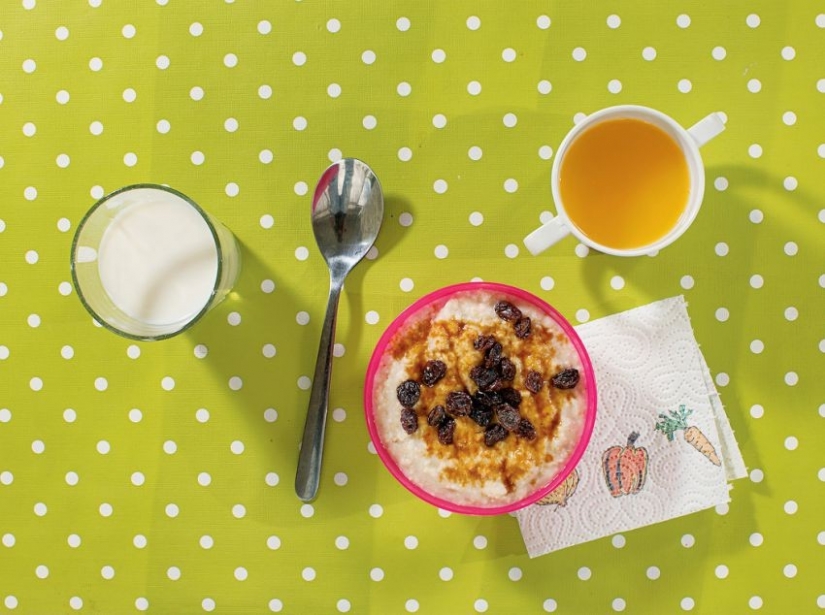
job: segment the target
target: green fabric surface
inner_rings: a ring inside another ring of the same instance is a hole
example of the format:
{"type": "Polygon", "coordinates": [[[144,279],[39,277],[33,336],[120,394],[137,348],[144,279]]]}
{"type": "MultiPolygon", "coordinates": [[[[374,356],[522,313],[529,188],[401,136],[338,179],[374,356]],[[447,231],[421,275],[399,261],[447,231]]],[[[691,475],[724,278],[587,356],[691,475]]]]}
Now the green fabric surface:
{"type": "Polygon", "coordinates": [[[500,1],[402,2],[219,0],[6,0],[0,14],[0,612],[35,613],[484,613],[814,613],[825,609],[825,457],[824,328],[825,232],[825,6],[812,0],[697,3],[500,1]],[[477,278],[520,286],[551,303],[575,324],[684,292],[696,332],[750,469],[750,479],[736,482],[730,505],[529,560],[514,518],[448,515],[416,499],[393,480],[370,448],[361,405],[366,364],[381,332],[403,308],[432,289],[477,278]],[[520,243],[553,206],[548,183],[554,151],[578,115],[623,102],[653,106],[687,126],[716,110],[727,115],[727,131],[702,148],[708,179],[703,209],[687,234],[655,257],[624,259],[584,251],[570,238],[535,258],[520,243]],[[76,225],[98,196],[137,181],[166,183],[191,197],[233,231],[243,248],[243,270],[234,292],[185,335],[158,343],[133,343],[94,325],[70,285],[69,250],[76,225]],[[293,493],[294,472],[329,281],[309,224],[311,193],[322,170],[341,154],[367,160],[384,186],[387,213],[375,250],[349,277],[341,300],[324,464],[318,500],[304,506],[293,493]]]}

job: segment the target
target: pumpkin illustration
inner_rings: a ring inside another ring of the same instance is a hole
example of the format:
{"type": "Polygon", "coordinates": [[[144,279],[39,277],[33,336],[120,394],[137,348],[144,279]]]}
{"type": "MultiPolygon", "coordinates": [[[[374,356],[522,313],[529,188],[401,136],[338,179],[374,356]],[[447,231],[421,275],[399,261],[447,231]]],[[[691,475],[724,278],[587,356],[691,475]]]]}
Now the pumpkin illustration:
{"type": "Polygon", "coordinates": [[[648,453],[644,447],[636,447],[635,443],[639,436],[639,432],[632,432],[628,437],[627,446],[623,447],[618,445],[611,447],[605,451],[602,457],[602,467],[607,486],[612,496],[617,497],[634,494],[640,491],[644,485],[647,475],[648,453]]]}
{"type": "Polygon", "coordinates": [[[540,505],[546,505],[555,504],[563,508],[575,491],[580,480],[578,471],[575,467],[561,484],[545,496],[535,502],[540,505]]]}

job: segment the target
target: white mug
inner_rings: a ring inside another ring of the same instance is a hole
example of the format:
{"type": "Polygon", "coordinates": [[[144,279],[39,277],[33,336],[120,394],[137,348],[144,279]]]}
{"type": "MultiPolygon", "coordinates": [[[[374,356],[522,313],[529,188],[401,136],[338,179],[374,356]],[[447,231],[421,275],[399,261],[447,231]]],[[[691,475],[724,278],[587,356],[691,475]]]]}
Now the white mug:
{"type": "Polygon", "coordinates": [[[704,168],[699,150],[701,146],[723,131],[725,127],[723,117],[720,113],[712,113],[687,129],[665,114],[647,107],[632,105],[623,105],[606,108],[589,115],[568,132],[557,150],[552,169],[551,184],[557,215],[525,237],[524,244],[533,255],[537,255],[570,234],[574,235],[579,241],[591,248],[604,253],[620,256],[650,255],[671,244],[686,231],[698,214],[703,198],[705,182],[704,168]],[[687,164],[689,179],[689,189],[685,208],[674,226],[662,237],[646,245],[632,248],[617,248],[604,245],[587,236],[573,223],[565,209],[561,194],[560,185],[561,170],[566,153],[571,145],[583,132],[601,122],[618,119],[636,119],[649,123],[661,129],[676,142],[687,164]]]}

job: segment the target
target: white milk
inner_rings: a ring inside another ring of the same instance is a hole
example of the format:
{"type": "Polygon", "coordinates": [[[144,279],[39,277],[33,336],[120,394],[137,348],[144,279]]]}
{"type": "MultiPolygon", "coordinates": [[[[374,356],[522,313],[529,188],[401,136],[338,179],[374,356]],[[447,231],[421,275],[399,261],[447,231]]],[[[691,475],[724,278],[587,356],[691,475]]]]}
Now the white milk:
{"type": "Polygon", "coordinates": [[[111,209],[119,209],[102,237],[97,257],[102,285],[114,304],[129,316],[148,324],[159,325],[187,322],[197,315],[209,301],[216,284],[218,268],[218,252],[211,230],[199,212],[183,199],[166,191],[149,188],[141,188],[116,195],[104,205],[111,209]]]}

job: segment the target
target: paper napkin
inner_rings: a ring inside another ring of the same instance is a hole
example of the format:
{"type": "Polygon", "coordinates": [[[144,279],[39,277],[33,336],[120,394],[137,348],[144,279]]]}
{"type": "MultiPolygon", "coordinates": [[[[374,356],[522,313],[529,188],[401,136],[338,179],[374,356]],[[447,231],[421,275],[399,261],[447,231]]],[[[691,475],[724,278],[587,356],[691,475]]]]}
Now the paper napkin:
{"type": "Polygon", "coordinates": [[[703,510],[729,502],[729,481],[746,476],[746,468],[727,417],[691,327],[684,297],[678,296],[580,325],[576,328],[591,356],[598,390],[598,415],[588,449],[572,475],[543,502],[519,511],[516,515],[530,557],[703,510]]]}

